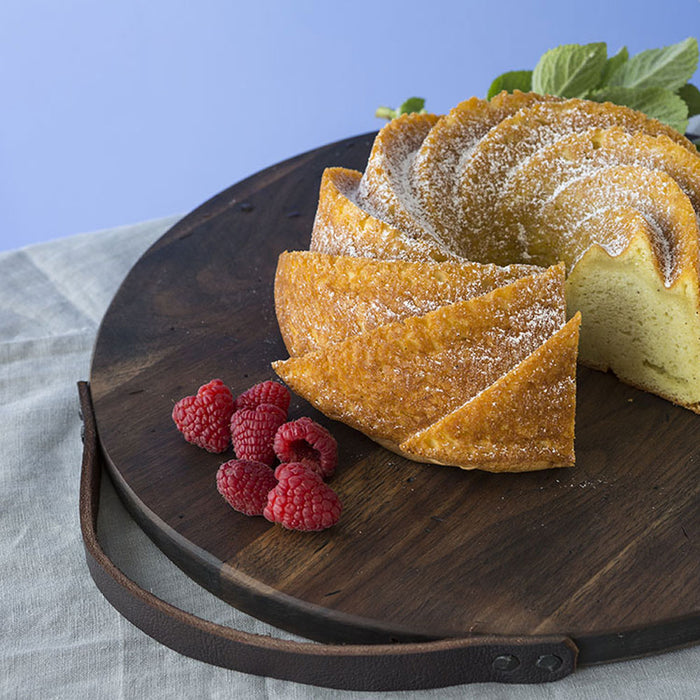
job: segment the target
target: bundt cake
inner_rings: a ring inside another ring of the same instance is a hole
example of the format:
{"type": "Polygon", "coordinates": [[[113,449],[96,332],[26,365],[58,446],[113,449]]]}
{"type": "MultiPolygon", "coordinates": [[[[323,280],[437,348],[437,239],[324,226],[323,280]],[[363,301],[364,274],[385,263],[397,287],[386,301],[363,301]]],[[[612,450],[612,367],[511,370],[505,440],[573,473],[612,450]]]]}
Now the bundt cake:
{"type": "MultiPolygon", "coordinates": [[[[565,326],[564,267],[559,265],[525,276],[482,295],[443,305],[424,314],[418,305],[412,315],[365,330],[354,329],[345,339],[326,338],[317,349],[273,363],[274,370],[296,392],[328,416],[350,425],[388,448],[411,459],[495,471],[521,471],[573,464],[576,349],[579,315],[565,326]],[[462,414],[474,421],[474,432],[462,450],[459,426],[462,414]],[[479,427],[501,421],[501,428],[488,443],[479,432],[479,427]],[[514,407],[519,400],[532,416],[519,427],[522,416],[514,407]],[[546,417],[548,428],[534,428],[534,416],[546,417]]],[[[411,263],[380,264],[370,261],[355,264],[353,269],[396,270],[392,284],[400,294],[411,289],[411,277],[405,274],[411,263]]],[[[338,293],[351,300],[362,287],[379,288],[385,283],[381,276],[343,275],[344,283],[353,290],[338,293]]],[[[286,292],[278,296],[277,308],[283,320],[289,310],[297,306],[286,292]]],[[[316,307],[317,290],[313,276],[302,289],[309,307],[316,307]]],[[[497,271],[491,266],[478,266],[470,274],[481,271],[492,280],[514,274],[512,270],[497,271]]],[[[433,281],[450,268],[434,263],[433,281]]],[[[321,315],[311,323],[324,323],[325,301],[317,306],[321,315]]],[[[282,270],[289,266],[289,254],[282,256],[282,270]]],[[[306,267],[314,275],[320,265],[306,267]]],[[[417,286],[430,287],[431,281],[417,286]]],[[[346,308],[345,299],[338,307],[346,308]]]]}
{"type": "Polygon", "coordinates": [[[282,335],[291,358],[272,364],[289,386],[327,415],[347,423],[392,450],[414,460],[496,471],[522,471],[574,464],[576,359],[595,368],[614,371],[620,379],[700,413],[700,251],[699,247],[700,159],[694,146],[671,128],[623,106],[517,92],[487,100],[467,99],[444,116],[409,114],[393,120],[376,136],[365,173],[332,166],[324,172],[309,250],[281,254],[275,282],[275,305],[282,335]]]}
{"type": "Polygon", "coordinates": [[[615,104],[518,93],[498,95],[490,101],[471,98],[441,118],[406,114],[387,125],[377,137],[365,174],[336,168],[325,172],[310,249],[333,254],[419,261],[468,260],[482,263],[551,265],[564,260],[567,268],[566,295],[569,316],[582,311],[580,360],[591,367],[613,371],[620,379],[700,413],[700,304],[698,230],[700,156],[691,142],[669,127],[638,112],[615,104]]]}

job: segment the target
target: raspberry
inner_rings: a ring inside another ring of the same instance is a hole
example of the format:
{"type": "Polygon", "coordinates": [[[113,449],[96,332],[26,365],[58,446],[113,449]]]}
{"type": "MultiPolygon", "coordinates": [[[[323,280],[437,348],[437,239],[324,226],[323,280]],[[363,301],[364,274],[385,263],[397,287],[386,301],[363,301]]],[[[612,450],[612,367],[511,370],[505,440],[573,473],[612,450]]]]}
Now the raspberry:
{"type": "Polygon", "coordinates": [[[337,494],[325,483],[320,475],[302,463],[281,464],[275,471],[275,475],[279,480],[276,486],[269,492],[263,514],[266,519],[279,524],[288,529],[303,531],[318,531],[328,528],[337,523],[340,517],[342,506],[337,494]]]}
{"type": "Polygon", "coordinates": [[[216,477],[218,491],[229,504],[236,510],[249,516],[262,515],[267,502],[268,493],[276,486],[277,481],[270,467],[260,462],[236,459],[224,463],[219,467],[216,477]]]}
{"type": "Polygon", "coordinates": [[[178,429],[187,441],[210,452],[219,453],[224,451],[228,448],[230,441],[230,421],[234,406],[234,400],[231,392],[220,379],[214,379],[200,387],[195,396],[188,396],[178,401],[173,408],[172,417],[178,429]]]}
{"type": "Polygon", "coordinates": [[[322,478],[327,478],[332,475],[337,464],[337,442],[325,428],[308,417],[302,417],[297,420],[286,423],[279,428],[274,439],[274,451],[281,462],[303,462],[314,468],[322,478]]]}
{"type": "Polygon", "coordinates": [[[303,462],[291,462],[289,463],[283,463],[277,466],[273,473],[277,481],[287,479],[293,475],[303,475],[309,472],[315,475],[321,476],[307,463],[303,462]]]}
{"type": "Polygon", "coordinates": [[[268,380],[255,385],[240,395],[236,398],[235,407],[236,411],[242,408],[255,408],[262,404],[272,404],[277,406],[283,410],[287,414],[290,402],[290,393],[286,387],[278,382],[268,380]]]}
{"type": "Polygon", "coordinates": [[[236,411],[231,418],[231,430],[233,445],[236,455],[240,459],[258,461],[270,466],[275,462],[275,453],[273,447],[273,441],[278,428],[286,421],[286,413],[278,406],[271,404],[262,404],[254,408],[243,408],[236,411]]]}

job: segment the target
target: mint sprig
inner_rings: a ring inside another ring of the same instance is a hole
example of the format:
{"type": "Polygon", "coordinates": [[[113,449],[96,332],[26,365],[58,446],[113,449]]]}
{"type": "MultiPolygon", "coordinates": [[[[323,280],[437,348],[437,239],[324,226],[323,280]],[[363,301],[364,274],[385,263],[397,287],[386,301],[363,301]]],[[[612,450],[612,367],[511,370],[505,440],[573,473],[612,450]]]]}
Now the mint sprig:
{"type": "MultiPolygon", "coordinates": [[[[689,82],[698,67],[699,53],[697,38],[691,37],[670,46],[646,50],[630,57],[627,47],[623,47],[612,56],[608,56],[607,46],[604,42],[562,45],[549,50],[541,56],[533,70],[512,70],[499,75],[490,85],[487,95],[488,100],[503,91],[512,92],[517,90],[600,101],[608,101],[638,110],[663,122],[682,133],[687,131],[688,117],[700,114],[700,90],[689,82]]],[[[398,108],[378,107],[375,116],[390,120],[407,113],[425,113],[425,99],[412,96],[398,108]]]]}
{"type": "Polygon", "coordinates": [[[620,67],[628,61],[629,57],[628,48],[623,46],[617,53],[607,59],[601,75],[600,86],[609,85],[610,78],[620,67]]]}
{"type": "Polygon", "coordinates": [[[414,113],[426,114],[425,105],[425,99],[418,97],[410,97],[400,105],[397,109],[381,106],[376,110],[375,115],[376,117],[391,120],[403,114],[414,113]]]}
{"type": "Polygon", "coordinates": [[[517,89],[523,92],[530,92],[532,89],[532,71],[524,70],[517,70],[504,73],[495,79],[490,86],[487,97],[489,100],[494,96],[504,90],[508,92],[512,92],[517,89]]]}
{"type": "Polygon", "coordinates": [[[605,43],[594,43],[584,45],[570,44],[557,47],[546,52],[538,62],[533,71],[532,81],[533,91],[537,93],[555,95],[570,98],[581,98],[586,97],[590,90],[598,85],[607,61],[607,49],[605,43]]]}
{"type": "Polygon", "coordinates": [[[688,117],[700,113],[700,91],[689,81],[697,69],[699,56],[697,39],[691,37],[671,46],[643,51],[630,57],[626,46],[608,58],[606,44],[601,42],[582,45],[574,44],[563,45],[547,51],[539,60],[533,71],[510,71],[499,76],[493,81],[488,92],[489,99],[502,90],[511,92],[516,89],[568,97],[577,97],[599,101],[609,101],[638,110],[669,125],[682,133],[687,129],[688,117]]]}
{"type": "Polygon", "coordinates": [[[687,83],[679,89],[677,93],[684,101],[688,108],[688,116],[691,117],[700,114],[700,91],[694,84],[687,83]]]}
{"type": "Polygon", "coordinates": [[[696,38],[689,38],[674,45],[659,49],[650,49],[633,56],[619,66],[610,77],[608,85],[635,88],[661,87],[674,92],[687,83],[694,73],[698,64],[698,44],[696,38]]]}

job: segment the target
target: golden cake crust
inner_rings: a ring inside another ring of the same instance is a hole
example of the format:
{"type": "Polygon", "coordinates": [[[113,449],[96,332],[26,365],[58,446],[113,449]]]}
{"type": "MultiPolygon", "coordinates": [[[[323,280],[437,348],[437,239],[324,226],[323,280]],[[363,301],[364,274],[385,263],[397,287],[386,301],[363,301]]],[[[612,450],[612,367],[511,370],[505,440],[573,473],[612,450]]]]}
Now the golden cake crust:
{"type": "Polygon", "coordinates": [[[328,416],[346,423],[373,438],[398,444],[472,398],[532,352],[564,324],[564,266],[555,266],[479,297],[442,307],[421,316],[416,316],[355,335],[320,350],[272,364],[274,369],[290,388],[328,416]]]}
{"type": "Polygon", "coordinates": [[[538,271],[535,266],[519,265],[504,267],[466,262],[431,263],[373,259],[351,256],[333,256],[311,251],[282,252],[278,260],[274,289],[275,305],[279,328],[290,356],[299,356],[365,331],[412,316],[424,314],[439,307],[479,296],[538,271]]]}
{"type": "Polygon", "coordinates": [[[490,471],[530,471],[556,467],[569,467],[575,464],[574,442],[576,390],[576,368],[580,314],[576,314],[570,321],[521,362],[470,401],[400,444],[401,453],[416,460],[490,471]]]}
{"type": "Polygon", "coordinates": [[[551,196],[561,184],[591,174],[595,170],[621,165],[631,165],[664,172],[674,179],[696,210],[700,208],[700,159],[697,154],[663,134],[654,136],[640,132],[632,134],[618,127],[604,128],[593,128],[570,134],[539,150],[519,165],[510,175],[501,199],[501,207],[507,214],[507,220],[527,223],[536,212],[539,206],[551,196]]]}
{"type": "Polygon", "coordinates": [[[416,113],[402,115],[388,123],[379,133],[374,141],[367,168],[362,176],[358,190],[358,201],[363,208],[404,231],[420,236],[424,234],[424,229],[416,218],[416,210],[411,197],[406,189],[408,171],[415,153],[420,147],[424,139],[438,120],[437,115],[416,113]]]}
{"type": "Polygon", "coordinates": [[[357,194],[362,173],[345,168],[333,167],[324,170],[319,194],[319,201],[313,226],[310,249],[317,252],[339,255],[352,255],[384,259],[398,259],[418,261],[432,261],[461,260],[459,256],[449,251],[440,243],[426,234],[411,235],[370,214],[357,204],[357,194]]]}
{"type": "MultiPolygon", "coordinates": [[[[700,281],[698,218],[700,213],[700,158],[694,145],[669,127],[627,107],[576,99],[564,100],[530,94],[510,96],[502,94],[487,103],[472,97],[438,120],[416,149],[418,139],[411,139],[411,167],[395,195],[400,198],[412,192],[411,206],[418,205],[412,234],[393,228],[399,235],[378,240],[376,257],[407,254],[401,248],[410,248],[411,259],[437,259],[437,255],[499,264],[528,263],[547,265],[562,260],[567,263],[567,303],[571,312],[583,311],[580,360],[590,366],[611,368],[622,380],[696,411],[700,403],[700,281]],[[515,104],[522,99],[524,106],[490,127],[473,145],[458,122],[484,121],[484,114],[497,113],[498,105],[515,104]],[[642,302],[643,316],[628,291],[633,288],[642,302]],[[446,166],[436,157],[422,157],[431,150],[446,157],[446,166]],[[627,337],[634,337],[632,357],[627,337]],[[456,144],[472,144],[461,150],[456,144]]],[[[358,229],[349,217],[334,220],[334,237],[346,233],[349,240],[358,229]]],[[[400,125],[391,125],[392,144],[401,138],[400,125]]],[[[359,238],[368,230],[380,231],[365,221],[359,238]]],[[[371,255],[371,243],[367,241],[362,255],[371,255]]],[[[349,244],[340,252],[353,254],[349,244]]]]}
{"type": "Polygon", "coordinates": [[[616,105],[574,99],[558,102],[537,102],[500,122],[481,139],[458,174],[459,228],[454,231],[452,240],[445,242],[449,249],[460,252],[465,258],[502,264],[522,259],[527,234],[519,238],[498,219],[499,204],[507,191],[508,179],[517,167],[540,150],[568,135],[595,127],[604,128],[616,127],[631,133],[663,134],[686,147],[690,143],[671,128],[636,111],[616,105]]]}
{"type": "Polygon", "coordinates": [[[431,230],[436,231],[441,239],[451,241],[451,231],[460,228],[458,200],[459,174],[466,158],[491,128],[523,108],[541,101],[561,101],[558,97],[522,92],[517,90],[512,93],[502,92],[489,101],[473,97],[459,104],[438,120],[424,139],[412,162],[408,177],[411,192],[418,202],[423,219],[431,230]]]}

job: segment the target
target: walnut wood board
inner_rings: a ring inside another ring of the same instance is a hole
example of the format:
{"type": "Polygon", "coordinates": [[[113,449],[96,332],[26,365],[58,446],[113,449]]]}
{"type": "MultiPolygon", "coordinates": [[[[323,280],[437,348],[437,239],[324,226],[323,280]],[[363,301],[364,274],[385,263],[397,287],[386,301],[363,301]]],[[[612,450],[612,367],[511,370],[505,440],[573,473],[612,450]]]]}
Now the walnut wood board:
{"type": "Polygon", "coordinates": [[[215,474],[219,464],[234,455],[212,455],[184,442],[170,420],[173,403],[213,377],[222,378],[237,394],[256,382],[275,377],[269,363],[287,356],[275,321],[272,288],[277,256],[281,251],[308,248],[322,170],[330,164],[363,169],[373,137],[372,133],[319,148],[268,169],[224,191],[187,216],[156,242],[132,268],[104,317],[95,346],[90,381],[101,444],[113,480],[130,511],[157,545],[194,580],[241,610],[308,638],[330,642],[416,641],[469,634],[535,635],[566,634],[578,644],[582,664],[643,655],[700,642],[700,416],[618,382],[613,376],[578,368],[577,467],[516,475],[482,473],[415,463],[396,456],[349,428],[325,418],[300,399],[293,399],[290,416],[310,415],[328,427],[340,442],[340,462],[332,483],[345,505],[340,524],[321,533],[298,533],[234,512],[215,491],[215,474]]]}

